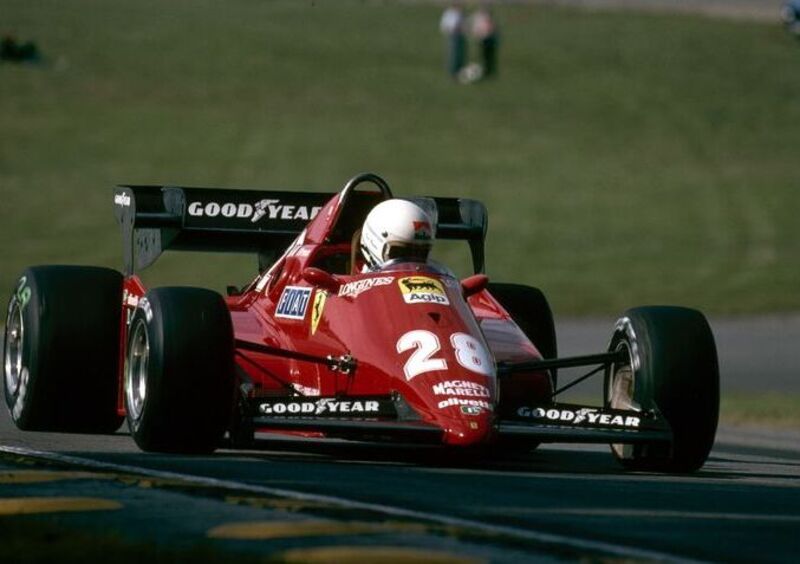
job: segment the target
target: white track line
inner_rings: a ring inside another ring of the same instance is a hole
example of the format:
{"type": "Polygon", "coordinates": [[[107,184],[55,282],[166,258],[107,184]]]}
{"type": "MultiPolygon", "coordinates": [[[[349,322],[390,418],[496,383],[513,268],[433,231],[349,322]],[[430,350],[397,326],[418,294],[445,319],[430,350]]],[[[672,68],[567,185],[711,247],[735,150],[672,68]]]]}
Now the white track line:
{"type": "Polygon", "coordinates": [[[145,476],[169,480],[177,480],[187,483],[213,488],[248,492],[310,502],[325,503],[349,509],[372,511],[383,514],[420,520],[446,525],[466,528],[485,533],[500,535],[584,551],[597,552],[629,559],[664,562],[698,562],[670,554],[532,530],[486,523],[466,519],[378,504],[362,502],[343,498],[250,484],[239,482],[151,469],[128,465],[104,462],[51,452],[18,447],[0,445],[0,452],[30,457],[79,466],[145,476]]]}

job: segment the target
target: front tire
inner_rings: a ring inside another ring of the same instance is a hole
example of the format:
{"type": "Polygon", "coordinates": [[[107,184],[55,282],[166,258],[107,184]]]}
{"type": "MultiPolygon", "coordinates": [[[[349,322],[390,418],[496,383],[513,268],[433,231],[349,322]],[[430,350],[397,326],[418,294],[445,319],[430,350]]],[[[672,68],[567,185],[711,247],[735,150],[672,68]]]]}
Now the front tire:
{"type": "Polygon", "coordinates": [[[610,408],[651,412],[667,421],[673,433],[673,443],[634,445],[611,444],[612,452],[624,467],[634,470],[649,470],[669,472],[691,472],[700,468],[706,460],[714,443],[719,411],[719,373],[715,341],[707,321],[700,311],[680,307],[653,306],[630,309],[618,321],[609,347],[610,351],[626,350],[627,360],[607,368],[605,384],[605,403],[610,408]]]}
{"type": "Polygon", "coordinates": [[[123,418],[117,414],[119,347],[122,295],[122,274],[111,269],[94,267],[49,265],[27,268],[18,280],[8,305],[3,353],[4,387],[6,402],[14,422],[19,429],[31,431],[109,433],[119,428],[123,418]]]}
{"type": "Polygon", "coordinates": [[[129,429],[137,445],[144,451],[194,453],[209,453],[219,446],[230,419],[234,382],[234,340],[231,318],[223,298],[213,291],[197,288],[158,288],[148,292],[139,302],[130,324],[124,376],[126,409],[129,429]]]}

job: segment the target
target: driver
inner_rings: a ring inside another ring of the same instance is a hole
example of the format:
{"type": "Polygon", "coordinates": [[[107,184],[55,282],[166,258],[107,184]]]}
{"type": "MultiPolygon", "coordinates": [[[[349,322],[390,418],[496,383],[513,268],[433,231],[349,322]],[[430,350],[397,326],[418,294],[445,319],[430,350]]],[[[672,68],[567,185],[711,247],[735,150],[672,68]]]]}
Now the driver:
{"type": "Polygon", "coordinates": [[[389,199],[375,206],[366,217],[361,233],[360,247],[366,262],[364,271],[380,269],[389,261],[398,259],[421,262],[427,261],[434,239],[433,223],[429,215],[420,206],[407,200],[399,199],[389,199]]]}

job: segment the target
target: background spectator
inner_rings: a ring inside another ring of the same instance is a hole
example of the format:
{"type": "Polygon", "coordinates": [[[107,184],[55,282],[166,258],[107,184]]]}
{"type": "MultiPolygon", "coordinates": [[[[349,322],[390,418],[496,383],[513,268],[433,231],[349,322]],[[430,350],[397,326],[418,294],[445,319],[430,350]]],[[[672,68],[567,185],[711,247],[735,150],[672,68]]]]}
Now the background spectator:
{"type": "Polygon", "coordinates": [[[446,9],[443,13],[440,22],[440,32],[447,37],[447,71],[452,77],[457,78],[465,62],[466,58],[465,17],[463,9],[459,4],[453,4],[446,9]]]}
{"type": "Polygon", "coordinates": [[[481,7],[470,17],[470,35],[479,44],[482,61],[483,70],[482,77],[491,77],[497,73],[497,63],[498,33],[497,26],[488,7],[481,7]]]}

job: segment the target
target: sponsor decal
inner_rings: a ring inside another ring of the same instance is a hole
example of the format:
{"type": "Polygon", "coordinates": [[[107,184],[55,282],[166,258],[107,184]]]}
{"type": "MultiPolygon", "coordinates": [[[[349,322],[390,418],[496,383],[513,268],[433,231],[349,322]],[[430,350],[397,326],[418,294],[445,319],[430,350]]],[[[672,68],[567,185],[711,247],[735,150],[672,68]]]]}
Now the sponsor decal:
{"type": "Polygon", "coordinates": [[[413,221],[414,240],[419,240],[428,241],[432,239],[432,231],[430,223],[426,221],[413,221]]]}
{"type": "Polygon", "coordinates": [[[451,397],[438,403],[437,408],[443,409],[452,406],[457,406],[461,407],[463,413],[463,407],[467,407],[490,410],[491,412],[493,409],[490,403],[484,400],[460,399],[462,398],[451,397]]]}
{"type": "Polygon", "coordinates": [[[435,384],[432,388],[434,395],[458,396],[467,397],[477,397],[486,398],[490,397],[489,388],[481,384],[469,381],[461,380],[451,380],[435,384]]]}
{"type": "Polygon", "coordinates": [[[642,419],[637,416],[602,411],[596,408],[571,408],[555,407],[551,408],[539,407],[523,407],[518,408],[516,413],[519,417],[563,424],[576,425],[589,425],[611,427],[639,428],[642,419]]]}
{"type": "Polygon", "coordinates": [[[131,202],[130,194],[124,193],[119,193],[114,195],[114,204],[123,207],[129,207],[131,202]]]}
{"type": "Polygon", "coordinates": [[[261,400],[257,410],[263,415],[278,415],[289,416],[293,415],[308,416],[327,416],[342,415],[355,416],[367,414],[372,415],[381,413],[381,403],[377,400],[348,400],[328,398],[321,398],[316,400],[285,400],[268,402],[261,400]]]}
{"type": "Polygon", "coordinates": [[[200,217],[216,217],[221,216],[227,218],[249,219],[253,224],[266,217],[271,220],[312,220],[319,212],[322,206],[286,205],[282,204],[280,199],[263,199],[252,204],[227,202],[222,203],[195,201],[189,204],[187,209],[189,216],[200,217]]]}
{"type": "Polygon", "coordinates": [[[327,298],[328,293],[322,290],[317,290],[315,294],[314,301],[312,306],[311,321],[311,334],[314,335],[317,329],[319,322],[322,317],[323,312],[327,298]]]}
{"type": "Polygon", "coordinates": [[[305,316],[311,293],[311,288],[307,287],[302,287],[286,286],[282,293],[277,306],[275,316],[277,317],[303,320],[305,316]]]}
{"type": "Polygon", "coordinates": [[[17,288],[15,292],[15,298],[19,306],[20,310],[24,309],[30,300],[32,293],[31,288],[27,286],[27,278],[28,277],[24,276],[20,278],[17,288]]]}
{"type": "Polygon", "coordinates": [[[343,297],[357,297],[362,293],[374,287],[388,285],[394,281],[394,277],[372,277],[358,280],[344,284],[339,289],[338,296],[343,297]]]}
{"type": "Polygon", "coordinates": [[[450,305],[442,283],[435,279],[423,276],[412,276],[399,279],[398,284],[406,304],[416,304],[420,303],[429,304],[450,305]]]}
{"type": "Polygon", "coordinates": [[[483,412],[483,408],[475,406],[463,406],[463,404],[460,408],[461,413],[468,415],[475,416],[479,415],[483,412]]]}
{"type": "Polygon", "coordinates": [[[295,391],[304,396],[320,396],[320,388],[314,388],[297,383],[294,383],[290,385],[295,391]]]}

